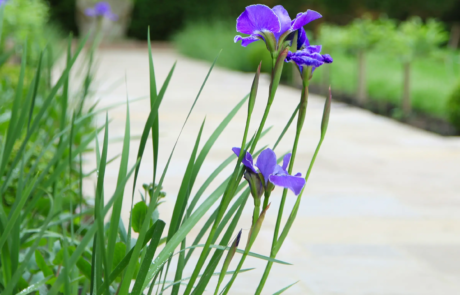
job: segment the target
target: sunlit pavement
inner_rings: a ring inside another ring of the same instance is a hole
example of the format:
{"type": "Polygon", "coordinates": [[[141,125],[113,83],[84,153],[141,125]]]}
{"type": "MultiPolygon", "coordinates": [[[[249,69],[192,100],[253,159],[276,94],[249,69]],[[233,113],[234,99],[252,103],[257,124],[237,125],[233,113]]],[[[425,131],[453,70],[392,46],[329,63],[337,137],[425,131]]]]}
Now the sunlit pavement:
{"type": "MultiPolygon", "coordinates": [[[[263,293],[270,294],[294,282],[299,282],[283,294],[415,294],[460,294],[460,139],[443,137],[413,128],[341,103],[334,102],[327,136],[307,186],[296,222],[277,258],[289,262],[293,266],[275,265],[263,293]]],[[[167,198],[160,210],[161,218],[169,223],[175,197],[202,121],[206,118],[201,147],[224,117],[249,91],[253,76],[215,67],[180,138],[164,183],[167,198]]],[[[176,59],[177,67],[161,107],[160,118],[160,146],[159,169],[161,173],[187,114],[211,64],[185,58],[167,47],[156,47],[153,53],[159,88],[176,59]]],[[[125,101],[127,93],[130,100],[149,95],[148,56],[146,47],[108,48],[100,51],[96,99],[100,99],[99,108],[125,101]]],[[[231,148],[241,143],[247,106],[243,106],[212,149],[199,175],[193,191],[197,191],[206,178],[231,152],[231,148]]],[[[307,116],[294,171],[305,173],[319,137],[320,123],[324,98],[311,94],[307,116]]],[[[258,146],[273,145],[298,103],[300,90],[280,85],[267,125],[274,127],[258,146]]],[[[135,163],[139,141],[150,107],[148,99],[130,103],[132,142],[130,156],[130,166],[135,163]]],[[[276,189],[271,198],[271,206],[253,251],[268,256],[282,189],[276,189]]],[[[230,294],[253,294],[265,266],[263,261],[249,257],[243,267],[257,269],[239,275],[230,294]]],[[[109,111],[111,141],[109,158],[120,154],[122,145],[120,139],[124,133],[126,107],[122,106],[109,111]]],[[[140,200],[141,184],[151,182],[153,173],[151,140],[150,139],[141,165],[135,201],[140,200]]],[[[250,134],[258,127],[268,93],[268,77],[264,77],[261,82],[250,134]]],[[[110,197],[115,187],[119,162],[115,160],[106,173],[106,198],[110,197]]],[[[249,200],[238,227],[243,230],[243,240],[239,247],[245,246],[252,212],[252,201],[249,200]]],[[[126,223],[130,210],[132,185],[130,181],[124,198],[123,217],[126,223]]],[[[276,150],[280,154],[290,150],[294,133],[293,128],[276,150]]],[[[207,195],[231,173],[232,167],[228,167],[207,191],[207,195]]],[[[88,155],[86,165],[88,171],[95,167],[95,155],[88,155]]],[[[296,197],[290,194],[284,216],[288,216],[296,197]]],[[[184,277],[190,273],[198,257],[194,255],[184,277]]],[[[84,189],[91,194],[95,185],[89,181],[84,189]]],[[[98,125],[104,124],[105,114],[98,118],[98,125]]],[[[237,254],[230,268],[234,269],[239,259],[237,254]]],[[[214,293],[214,280],[206,294],[214,293]]],[[[197,226],[192,235],[200,231],[197,226]]]]}

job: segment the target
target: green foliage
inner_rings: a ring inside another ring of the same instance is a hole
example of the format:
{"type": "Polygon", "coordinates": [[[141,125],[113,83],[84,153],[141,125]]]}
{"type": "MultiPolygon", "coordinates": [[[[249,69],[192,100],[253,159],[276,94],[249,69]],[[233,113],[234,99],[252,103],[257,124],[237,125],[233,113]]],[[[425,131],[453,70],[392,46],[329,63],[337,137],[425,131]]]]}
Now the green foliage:
{"type": "Polygon", "coordinates": [[[9,0],[4,7],[4,18],[2,38],[0,45],[0,53],[12,50],[17,50],[22,47],[26,40],[28,45],[28,54],[27,59],[29,65],[36,65],[38,61],[41,51],[48,45],[52,50],[52,55],[56,55],[59,51],[57,47],[59,43],[59,33],[57,29],[48,24],[49,16],[49,8],[45,1],[41,0],[9,0]]]}
{"type": "MultiPolygon", "coordinates": [[[[233,41],[234,37],[238,34],[235,29],[235,20],[215,20],[213,21],[188,22],[184,29],[173,36],[173,42],[180,53],[186,56],[207,61],[212,61],[216,52],[223,50],[217,62],[217,65],[231,69],[246,72],[254,72],[257,68],[262,60],[261,72],[270,73],[272,60],[263,42],[255,42],[246,47],[242,47],[239,43],[235,44],[233,41]]],[[[290,80],[293,70],[291,64],[286,64],[283,71],[282,80],[290,80]]]]}
{"type": "MultiPolygon", "coordinates": [[[[458,74],[453,73],[449,64],[444,63],[432,57],[415,60],[412,66],[413,70],[412,88],[412,99],[413,109],[438,117],[448,119],[448,107],[447,103],[454,86],[458,80],[458,74]]],[[[368,66],[367,71],[367,86],[369,98],[398,105],[402,94],[402,67],[400,61],[396,57],[383,54],[379,52],[369,52],[367,59],[368,66]]],[[[355,56],[344,53],[339,49],[328,51],[334,59],[334,63],[329,66],[329,77],[328,84],[333,85],[333,89],[349,95],[354,95],[356,92],[356,80],[357,72],[355,56]]],[[[321,67],[315,71],[312,80],[312,84],[320,85],[324,85],[324,68],[321,67]]]]}
{"type": "Polygon", "coordinates": [[[132,227],[135,232],[138,233],[140,232],[140,229],[146,217],[146,216],[148,209],[147,204],[143,201],[141,201],[136,204],[135,204],[131,213],[132,223],[132,227]]]}
{"type": "Polygon", "coordinates": [[[419,17],[414,17],[400,24],[397,30],[389,31],[391,32],[381,46],[385,50],[398,57],[403,63],[411,62],[417,58],[427,56],[438,50],[440,45],[448,40],[448,34],[445,30],[443,24],[433,19],[428,20],[425,24],[419,17]]]}
{"type": "MultiPolygon", "coordinates": [[[[345,39],[342,46],[355,52],[358,51],[367,51],[372,49],[383,41],[388,47],[387,36],[393,32],[395,28],[395,22],[389,19],[382,17],[376,20],[371,19],[368,15],[361,18],[357,18],[348,25],[343,28],[345,31],[345,39]]],[[[329,40],[329,37],[324,38],[329,40]]]]}
{"type": "MultiPolygon", "coordinates": [[[[190,294],[198,279],[197,294],[204,292],[212,276],[219,275],[221,283],[224,275],[232,274],[232,283],[238,274],[250,270],[241,268],[245,257],[249,256],[271,263],[289,264],[274,258],[250,252],[269,205],[265,207],[253,228],[250,242],[244,251],[237,248],[237,243],[231,248],[227,246],[235,231],[249,196],[249,189],[246,182],[241,182],[243,175],[242,156],[237,160],[232,174],[223,181],[214,183],[220,173],[236,158],[232,155],[210,174],[194,195],[197,178],[211,149],[230,122],[248,101],[248,96],[243,98],[217,126],[212,126],[211,134],[201,145],[205,120],[200,128],[175,201],[168,232],[164,232],[166,222],[160,219],[161,211],[159,206],[166,194],[161,190],[179,138],[216,63],[215,59],[206,76],[183,124],[181,131],[161,173],[157,173],[158,150],[160,146],[160,132],[159,110],[175,68],[174,63],[162,86],[157,88],[151,48],[149,43],[150,101],[150,113],[144,127],[137,153],[137,163],[128,168],[130,141],[130,120],[128,107],[119,172],[114,193],[110,197],[104,187],[106,170],[111,161],[107,157],[109,150],[109,121],[107,113],[104,126],[96,130],[89,124],[98,111],[83,107],[92,81],[92,65],[94,50],[90,50],[89,69],[83,83],[82,92],[77,94],[76,108],[70,107],[73,94],[69,93],[70,73],[87,40],[80,42],[75,52],[71,52],[71,40],[69,40],[66,68],[55,84],[47,77],[51,67],[46,71],[40,58],[36,68],[32,68],[35,78],[28,77],[26,63],[27,47],[24,51],[19,76],[5,108],[10,113],[0,146],[0,194],[3,198],[0,204],[0,289],[1,295],[11,295],[28,288],[23,294],[37,291],[51,295],[64,294],[113,294],[128,295],[152,294],[154,287],[161,293],[172,286],[172,294],[179,294],[181,285],[188,285],[184,294],[190,294]],[[121,220],[121,210],[128,180],[134,176],[134,182],[128,198],[134,199],[139,168],[146,146],[151,141],[154,154],[154,178],[152,183],[143,185],[142,201],[133,207],[128,228],[121,220]],[[96,184],[94,208],[86,204],[81,187],[83,182],[82,156],[95,140],[96,148],[96,184]],[[215,272],[223,253],[230,250],[244,255],[236,271],[215,272]],[[210,217],[191,246],[187,245],[190,233],[206,214],[210,217]],[[169,281],[169,267],[174,257],[178,257],[173,282],[169,281]],[[202,250],[198,263],[190,263],[190,256],[194,248],[202,250]],[[185,267],[194,268],[192,277],[183,277],[185,267]],[[13,190],[6,203],[5,192],[10,186],[13,190]],[[103,142],[98,141],[98,132],[104,132],[103,142]],[[199,243],[210,228],[205,244],[199,243]],[[210,193],[206,190],[212,185],[217,188],[210,193]],[[137,238],[132,238],[132,230],[138,233],[137,238]],[[213,256],[209,262],[206,257],[213,251],[213,256]],[[35,156],[37,145],[42,150],[35,156]],[[223,231],[222,240],[216,241],[223,231]]],[[[265,125],[279,82],[284,61],[280,58],[273,72],[269,102],[254,137],[248,139],[248,132],[251,122],[251,113],[247,119],[240,148],[250,150],[256,157],[263,149],[256,149],[259,139],[266,134],[265,125]]],[[[298,205],[297,203],[276,245],[278,251],[294,220],[298,205]]],[[[330,99],[324,111],[322,126],[327,126],[330,99]]],[[[307,174],[307,179],[324,137],[325,128],[307,174]]],[[[291,124],[297,109],[279,138],[279,142],[291,124]]],[[[253,90],[258,88],[258,77],[254,82],[253,90]]],[[[228,284],[224,292],[229,292],[232,284],[228,284]]]]}
{"type": "MultiPolygon", "coordinates": [[[[224,19],[235,19],[243,11],[246,6],[256,3],[250,0],[223,0],[219,1],[205,0],[188,1],[184,0],[167,1],[161,0],[136,0],[131,24],[128,35],[140,39],[146,39],[145,28],[150,25],[152,32],[151,37],[155,40],[167,40],[178,31],[184,28],[188,22],[207,20],[211,18],[224,19]]],[[[367,12],[374,14],[385,14],[392,18],[403,20],[412,15],[418,15],[424,18],[429,17],[446,17],[445,21],[454,19],[459,20],[458,14],[448,15],[459,1],[453,0],[408,0],[404,1],[398,0],[311,0],[307,2],[295,0],[285,0],[281,2],[262,0],[257,2],[271,7],[281,3],[290,13],[293,18],[296,13],[312,9],[321,12],[326,22],[341,24],[345,24],[367,12]]]]}
{"type": "Polygon", "coordinates": [[[451,94],[448,103],[448,107],[447,107],[449,119],[450,121],[455,127],[459,132],[460,130],[460,83],[457,83],[457,85],[451,94]]]}

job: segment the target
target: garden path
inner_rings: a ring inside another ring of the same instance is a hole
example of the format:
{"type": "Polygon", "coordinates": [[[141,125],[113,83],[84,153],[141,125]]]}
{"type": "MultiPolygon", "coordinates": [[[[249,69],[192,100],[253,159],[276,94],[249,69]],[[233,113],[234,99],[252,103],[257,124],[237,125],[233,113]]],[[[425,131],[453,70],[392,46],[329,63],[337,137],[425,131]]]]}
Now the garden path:
{"type": "MultiPolygon", "coordinates": [[[[337,294],[350,295],[373,294],[405,294],[409,295],[460,294],[460,139],[441,137],[338,102],[334,102],[327,136],[306,189],[296,222],[277,258],[293,263],[293,266],[274,266],[264,294],[270,294],[294,282],[300,281],[284,294],[337,294]]],[[[167,197],[160,210],[161,217],[169,223],[174,199],[201,123],[206,116],[203,139],[207,139],[219,122],[247,94],[254,76],[215,67],[181,136],[164,184],[167,197]]],[[[209,68],[209,63],[192,60],[179,55],[169,47],[155,46],[153,53],[158,81],[163,82],[171,66],[177,60],[177,67],[161,107],[160,120],[160,158],[158,167],[161,173],[191,105],[209,68]]],[[[149,91],[147,48],[142,46],[129,48],[108,48],[100,50],[96,98],[100,99],[100,107],[125,101],[127,92],[130,99],[148,95],[149,91]]],[[[319,128],[324,101],[323,97],[311,94],[305,127],[300,142],[295,171],[305,172],[319,137],[319,128]]],[[[231,147],[239,146],[245,121],[245,107],[243,107],[212,149],[197,180],[200,185],[208,174],[231,154],[231,147]]],[[[300,90],[280,85],[267,125],[274,127],[259,145],[272,145],[288,120],[299,99],[300,90]]],[[[271,198],[272,204],[258,239],[252,249],[268,256],[281,190],[276,189],[271,198]]],[[[259,260],[247,259],[244,267],[257,267],[253,271],[240,275],[231,294],[253,294],[265,264],[259,260]]],[[[109,157],[120,153],[125,121],[125,107],[118,107],[109,111],[111,140],[109,157]]],[[[149,113],[149,100],[130,102],[131,134],[139,137],[149,113]]],[[[268,78],[264,76],[261,80],[251,132],[255,132],[267,98],[268,78]]],[[[141,167],[137,189],[152,179],[152,152],[149,141],[141,167]]],[[[116,182],[118,161],[114,161],[106,174],[107,196],[113,191],[116,182]]],[[[252,206],[250,200],[239,225],[246,240],[251,218],[252,206]]],[[[130,209],[132,183],[128,186],[123,209],[123,219],[127,220],[130,209]]],[[[280,153],[290,151],[293,134],[292,129],[277,149],[280,153]]],[[[134,165],[139,140],[132,140],[130,163],[134,165]]],[[[95,157],[91,155],[86,158],[88,169],[95,167],[95,157]]],[[[216,180],[223,180],[230,171],[229,167],[216,180]]],[[[291,208],[295,199],[289,196],[286,208],[291,208]]],[[[98,124],[103,124],[106,116],[100,115],[98,124]]],[[[91,193],[93,183],[85,188],[91,193]]],[[[234,259],[231,268],[235,267],[238,259],[234,259]]]]}

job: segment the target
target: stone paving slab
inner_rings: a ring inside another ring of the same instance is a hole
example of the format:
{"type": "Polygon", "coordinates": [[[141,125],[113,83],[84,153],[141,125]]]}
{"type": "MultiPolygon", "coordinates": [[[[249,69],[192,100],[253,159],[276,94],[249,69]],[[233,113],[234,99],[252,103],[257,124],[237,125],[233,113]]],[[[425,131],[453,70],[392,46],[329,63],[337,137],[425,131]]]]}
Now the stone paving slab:
{"type": "MultiPolygon", "coordinates": [[[[270,294],[294,282],[300,281],[284,294],[341,294],[345,295],[376,294],[389,295],[460,294],[460,139],[443,137],[405,125],[341,103],[334,102],[327,136],[306,189],[295,224],[278,257],[295,265],[289,266],[275,265],[263,294],[270,294]]],[[[164,189],[168,194],[165,204],[161,206],[160,215],[168,223],[180,182],[201,123],[207,117],[202,139],[207,138],[224,117],[247,93],[252,82],[252,75],[215,68],[180,139],[164,184],[164,189]]],[[[190,107],[209,68],[210,64],[182,57],[169,48],[156,48],[153,52],[157,76],[161,84],[173,63],[178,61],[176,70],[161,107],[160,120],[160,149],[159,172],[163,168],[190,107]]],[[[130,99],[149,95],[147,48],[107,48],[100,51],[97,94],[101,107],[125,101],[127,92],[130,99]],[[126,74],[127,84],[123,82],[126,74]]],[[[231,148],[240,144],[245,121],[244,106],[212,149],[197,180],[196,189],[219,164],[231,154],[231,148]]],[[[319,137],[319,128],[324,100],[321,96],[310,95],[306,124],[300,142],[295,170],[305,173],[319,137]]],[[[282,130],[299,100],[300,90],[280,85],[267,125],[274,127],[259,145],[272,145],[282,130]]],[[[272,197],[272,205],[253,251],[268,255],[281,191],[277,189],[272,197]]],[[[260,260],[249,258],[244,267],[257,267],[253,271],[240,275],[231,294],[253,294],[265,266],[260,260]]],[[[122,146],[118,139],[124,135],[125,107],[109,110],[111,143],[109,157],[119,154],[122,146]]],[[[131,135],[140,135],[149,112],[149,100],[130,103],[131,135]]],[[[255,132],[266,101],[269,77],[262,77],[251,132],[255,132]]],[[[138,185],[152,180],[152,150],[148,145],[140,170],[138,185]]],[[[115,188],[118,161],[114,161],[106,174],[107,196],[115,188]]],[[[252,208],[250,200],[238,227],[246,238],[250,224],[252,208]]],[[[290,151],[294,134],[292,129],[279,147],[278,153],[290,151]]],[[[131,182],[124,201],[123,218],[125,223],[129,215],[131,182]]],[[[208,195],[231,171],[229,167],[220,175],[207,191],[208,195]]],[[[134,165],[139,141],[132,140],[130,163],[134,165]]],[[[95,156],[86,156],[87,170],[95,168],[95,156]]],[[[295,201],[294,196],[289,196],[286,208],[291,208],[295,201]]],[[[91,192],[96,184],[87,182],[86,191],[91,192]]],[[[98,123],[103,124],[105,117],[100,116],[98,123]]],[[[206,294],[213,294],[211,286],[206,294]]],[[[191,264],[199,258],[194,255],[191,264]]],[[[230,268],[236,267],[237,258],[230,268]]]]}

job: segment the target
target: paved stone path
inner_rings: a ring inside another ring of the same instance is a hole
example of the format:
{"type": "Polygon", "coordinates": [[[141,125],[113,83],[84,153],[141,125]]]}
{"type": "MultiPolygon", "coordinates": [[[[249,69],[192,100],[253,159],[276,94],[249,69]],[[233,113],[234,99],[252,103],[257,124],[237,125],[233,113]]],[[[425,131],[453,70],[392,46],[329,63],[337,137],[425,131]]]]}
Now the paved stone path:
{"type": "MultiPolygon", "coordinates": [[[[270,294],[294,282],[299,282],[284,294],[359,295],[363,294],[411,295],[460,294],[460,139],[443,137],[422,131],[338,102],[334,102],[328,134],[308,184],[295,224],[278,257],[295,265],[291,266],[275,265],[263,294],[270,294]]],[[[174,200],[200,125],[206,116],[203,140],[207,139],[219,122],[248,93],[253,76],[215,67],[181,137],[165,181],[164,188],[168,195],[160,210],[161,218],[169,222],[174,200]]],[[[159,170],[163,168],[188,111],[209,68],[210,64],[182,57],[169,48],[155,48],[154,59],[158,80],[162,83],[174,61],[179,62],[161,108],[160,119],[160,153],[159,170]]],[[[113,49],[100,51],[97,94],[102,106],[125,101],[127,92],[130,99],[149,95],[147,48],[113,49]]],[[[319,137],[319,128],[324,98],[311,94],[305,128],[301,140],[295,171],[305,172],[319,137]]],[[[240,143],[245,119],[244,106],[212,149],[199,176],[196,188],[204,181],[205,177],[231,153],[230,149],[240,143]]],[[[280,85],[267,125],[274,128],[260,143],[272,145],[290,116],[299,99],[301,91],[280,85]]],[[[268,255],[281,191],[277,189],[272,197],[272,205],[253,251],[268,255]]],[[[259,260],[250,258],[246,260],[245,267],[257,267],[253,271],[240,275],[231,294],[253,294],[265,264],[259,260]]],[[[125,107],[109,110],[111,143],[109,156],[120,154],[125,121],[125,107]]],[[[132,136],[140,135],[149,112],[148,99],[130,103],[132,136]]],[[[261,82],[251,133],[256,131],[266,101],[268,80],[266,76],[261,82]]],[[[152,179],[152,151],[148,145],[140,170],[139,185],[152,179]]],[[[106,177],[107,194],[115,187],[118,161],[111,165],[106,177]]],[[[246,238],[250,224],[252,206],[250,200],[239,225],[246,238]]],[[[279,147],[278,153],[290,150],[294,130],[291,130],[279,147]]],[[[123,211],[125,222],[129,213],[131,184],[127,190],[123,211]]],[[[138,140],[131,145],[131,165],[136,159],[138,140]]],[[[216,179],[217,184],[231,172],[228,168],[216,179]]],[[[94,157],[87,157],[87,167],[95,167],[94,157]]],[[[294,196],[289,196],[287,204],[288,210],[294,204],[294,196]]],[[[99,124],[103,124],[104,116],[100,116],[99,124]]],[[[236,267],[237,256],[230,269],[236,267]]]]}

